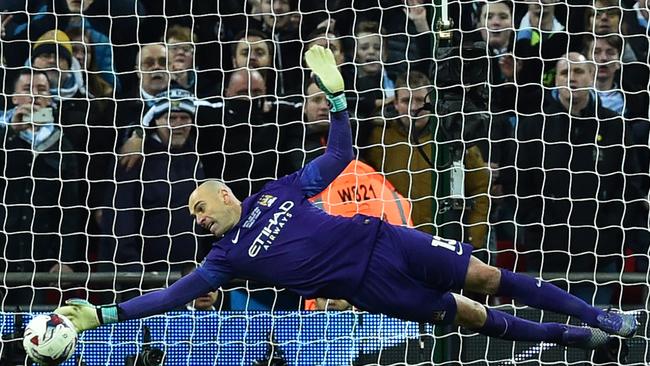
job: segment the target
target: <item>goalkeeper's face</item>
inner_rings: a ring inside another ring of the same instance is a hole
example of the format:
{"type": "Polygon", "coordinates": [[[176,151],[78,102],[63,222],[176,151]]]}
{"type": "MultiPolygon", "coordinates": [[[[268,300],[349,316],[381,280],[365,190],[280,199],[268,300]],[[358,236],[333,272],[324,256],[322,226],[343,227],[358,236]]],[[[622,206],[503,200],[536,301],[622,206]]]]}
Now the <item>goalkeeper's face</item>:
{"type": "Polygon", "coordinates": [[[222,182],[210,180],[200,185],[190,196],[188,204],[189,210],[191,215],[196,217],[197,224],[209,231],[215,236],[220,237],[231,229],[241,219],[241,203],[233,194],[231,190],[222,182]]]}

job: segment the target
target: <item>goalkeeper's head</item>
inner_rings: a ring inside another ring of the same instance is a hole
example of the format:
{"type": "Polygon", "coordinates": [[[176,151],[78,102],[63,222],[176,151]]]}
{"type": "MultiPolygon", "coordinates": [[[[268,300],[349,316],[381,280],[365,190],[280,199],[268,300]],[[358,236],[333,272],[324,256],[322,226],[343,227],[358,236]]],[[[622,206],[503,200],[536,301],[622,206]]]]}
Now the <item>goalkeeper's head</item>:
{"type": "Polygon", "coordinates": [[[198,224],[216,236],[220,237],[234,227],[240,219],[242,211],[241,206],[241,202],[236,198],[231,190],[225,183],[215,180],[210,180],[203,183],[193,191],[189,198],[188,204],[190,215],[194,216],[198,224]]]}

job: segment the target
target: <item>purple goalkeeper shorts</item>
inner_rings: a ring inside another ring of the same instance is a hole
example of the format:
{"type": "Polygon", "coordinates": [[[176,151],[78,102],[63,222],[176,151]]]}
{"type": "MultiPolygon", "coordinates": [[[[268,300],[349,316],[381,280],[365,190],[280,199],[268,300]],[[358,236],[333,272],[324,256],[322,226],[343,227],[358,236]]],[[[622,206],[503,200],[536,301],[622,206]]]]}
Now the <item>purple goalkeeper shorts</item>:
{"type": "Polygon", "coordinates": [[[416,230],[384,224],[380,229],[375,247],[360,287],[350,301],[354,305],[363,310],[375,313],[381,313],[394,317],[413,321],[446,324],[452,323],[456,313],[456,303],[450,291],[459,289],[463,287],[473,247],[467,244],[445,239],[440,239],[416,230]]]}

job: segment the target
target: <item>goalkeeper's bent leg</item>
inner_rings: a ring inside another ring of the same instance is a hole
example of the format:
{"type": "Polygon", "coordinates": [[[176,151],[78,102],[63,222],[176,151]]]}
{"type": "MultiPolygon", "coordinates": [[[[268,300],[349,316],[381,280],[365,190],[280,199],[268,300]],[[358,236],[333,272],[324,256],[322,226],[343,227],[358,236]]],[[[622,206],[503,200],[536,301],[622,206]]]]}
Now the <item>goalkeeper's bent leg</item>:
{"type": "Polygon", "coordinates": [[[485,335],[506,340],[517,341],[546,342],[588,349],[592,349],[606,343],[609,338],[606,333],[598,329],[577,327],[556,323],[539,323],[519,318],[504,312],[487,308],[474,301],[459,295],[454,294],[457,306],[456,324],[485,335]]]}
{"type": "Polygon", "coordinates": [[[505,269],[500,269],[488,265],[473,257],[468,267],[465,285],[465,289],[491,295],[511,297],[522,303],[539,309],[551,311],[575,317],[581,320],[590,326],[602,329],[600,319],[606,316],[606,312],[590,305],[581,299],[563,290],[556,286],[524,274],[514,273],[505,269]]]}
{"type": "Polygon", "coordinates": [[[638,329],[638,323],[634,315],[605,311],[590,305],[581,299],[549,283],[538,280],[526,275],[514,273],[505,269],[501,269],[500,285],[495,295],[512,297],[525,304],[539,309],[551,311],[577,317],[591,327],[599,328],[611,334],[616,334],[623,337],[633,337],[638,329]]]}
{"type": "Polygon", "coordinates": [[[599,327],[599,323],[598,316],[604,316],[606,312],[590,305],[581,299],[567,292],[552,284],[536,279],[527,275],[514,273],[505,269],[500,269],[501,275],[500,284],[497,292],[493,295],[511,297],[525,304],[539,309],[551,311],[571,316],[576,317],[592,327],[599,327]]]}

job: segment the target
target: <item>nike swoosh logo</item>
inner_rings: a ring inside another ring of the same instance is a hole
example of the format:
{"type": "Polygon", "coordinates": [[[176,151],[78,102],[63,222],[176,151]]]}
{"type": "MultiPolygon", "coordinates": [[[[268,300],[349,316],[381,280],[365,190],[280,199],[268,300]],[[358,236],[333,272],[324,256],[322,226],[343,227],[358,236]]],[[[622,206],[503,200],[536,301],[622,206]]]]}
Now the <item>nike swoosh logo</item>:
{"type": "Polygon", "coordinates": [[[459,256],[463,254],[463,247],[462,243],[458,242],[458,248],[456,252],[459,256]]]}
{"type": "Polygon", "coordinates": [[[537,279],[536,286],[539,288],[541,288],[542,283],[541,279],[537,279]]]}
{"type": "Polygon", "coordinates": [[[238,229],[236,234],[234,238],[232,240],[231,238],[231,242],[234,244],[237,244],[239,238],[240,230],[242,229],[238,229]]]}

